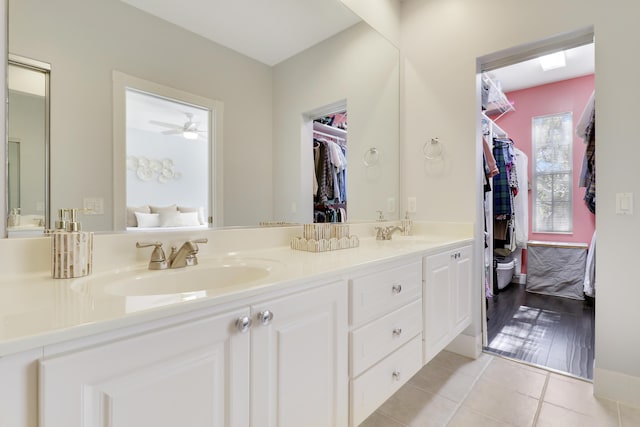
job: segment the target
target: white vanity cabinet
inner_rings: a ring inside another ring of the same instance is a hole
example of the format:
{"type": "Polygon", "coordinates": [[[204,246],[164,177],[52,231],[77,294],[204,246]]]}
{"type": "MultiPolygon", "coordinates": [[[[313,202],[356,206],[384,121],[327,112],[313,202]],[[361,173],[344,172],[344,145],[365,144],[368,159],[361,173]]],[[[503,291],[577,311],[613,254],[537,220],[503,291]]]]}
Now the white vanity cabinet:
{"type": "Polygon", "coordinates": [[[41,361],[40,378],[40,427],[110,426],[115,427],[153,426],[226,427],[270,426],[277,427],[338,427],[347,425],[348,403],[348,351],[347,288],[345,282],[335,282],[292,294],[287,294],[232,311],[184,322],[180,324],[83,349],[64,353],[41,361]]]}
{"type": "Polygon", "coordinates": [[[42,356],[42,347],[32,350],[0,357],[0,426],[33,427],[38,427],[38,410],[37,405],[38,399],[38,361],[42,356]]]}
{"type": "Polygon", "coordinates": [[[251,329],[252,364],[251,375],[251,426],[259,427],[346,427],[348,420],[348,363],[347,283],[339,281],[300,293],[253,305],[251,309],[254,323],[251,329]]]}
{"type": "Polygon", "coordinates": [[[350,375],[351,379],[350,394],[350,426],[356,427],[374,411],[422,367],[422,274],[420,257],[409,261],[381,266],[371,269],[361,276],[356,276],[350,280],[350,375]]]}
{"type": "Polygon", "coordinates": [[[45,359],[41,362],[40,377],[40,427],[110,426],[117,427],[151,426],[160,427],[191,426],[249,426],[249,366],[250,334],[239,331],[236,327],[237,319],[249,319],[249,309],[243,309],[194,321],[45,359]]]}
{"type": "Polygon", "coordinates": [[[472,247],[469,245],[426,256],[423,260],[424,276],[424,293],[423,297],[424,325],[425,338],[424,343],[424,363],[427,363],[442,350],[461,332],[471,323],[472,267],[472,247]]]}

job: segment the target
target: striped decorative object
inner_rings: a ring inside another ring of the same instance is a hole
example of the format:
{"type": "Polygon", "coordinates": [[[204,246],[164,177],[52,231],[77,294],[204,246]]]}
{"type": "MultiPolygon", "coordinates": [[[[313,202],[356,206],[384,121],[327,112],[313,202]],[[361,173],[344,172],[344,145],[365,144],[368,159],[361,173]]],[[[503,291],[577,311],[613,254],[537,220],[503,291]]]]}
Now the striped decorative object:
{"type": "Polygon", "coordinates": [[[92,267],[93,233],[89,232],[56,232],[51,235],[51,250],[52,258],[51,262],[52,278],[74,278],[86,276],[91,273],[92,267]]]}

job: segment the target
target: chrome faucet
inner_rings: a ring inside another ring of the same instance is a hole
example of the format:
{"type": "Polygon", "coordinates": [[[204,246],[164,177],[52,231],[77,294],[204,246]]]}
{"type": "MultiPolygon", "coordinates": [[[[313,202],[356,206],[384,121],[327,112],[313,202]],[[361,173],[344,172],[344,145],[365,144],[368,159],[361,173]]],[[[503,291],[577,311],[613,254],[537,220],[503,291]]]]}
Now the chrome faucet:
{"type": "Polygon", "coordinates": [[[172,269],[177,268],[184,268],[182,267],[197,265],[198,261],[196,256],[199,250],[197,243],[207,243],[209,239],[205,238],[187,241],[178,249],[174,246],[172,246],[170,255],[168,261],[168,267],[172,269]]]}
{"type": "Polygon", "coordinates": [[[396,231],[404,232],[403,231],[405,230],[401,227],[397,226],[388,226],[386,227],[375,227],[376,235],[376,240],[391,240],[392,236],[392,234],[396,231]]]}

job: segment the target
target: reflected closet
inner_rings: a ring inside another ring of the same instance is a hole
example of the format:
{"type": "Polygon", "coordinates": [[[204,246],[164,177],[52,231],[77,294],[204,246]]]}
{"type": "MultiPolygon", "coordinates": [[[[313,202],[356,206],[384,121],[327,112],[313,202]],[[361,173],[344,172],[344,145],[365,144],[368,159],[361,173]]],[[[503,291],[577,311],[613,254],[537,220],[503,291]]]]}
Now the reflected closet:
{"type": "Polygon", "coordinates": [[[341,111],[313,119],[313,140],[314,172],[313,183],[314,223],[347,222],[347,111],[341,111]]]}

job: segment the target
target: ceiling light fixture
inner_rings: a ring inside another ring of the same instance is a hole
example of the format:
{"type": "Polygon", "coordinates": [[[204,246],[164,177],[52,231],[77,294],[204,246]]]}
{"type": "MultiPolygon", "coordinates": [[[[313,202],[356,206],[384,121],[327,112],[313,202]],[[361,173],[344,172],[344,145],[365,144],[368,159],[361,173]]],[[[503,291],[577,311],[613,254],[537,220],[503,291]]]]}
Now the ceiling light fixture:
{"type": "Polygon", "coordinates": [[[543,70],[543,71],[547,71],[559,68],[566,67],[566,59],[564,51],[560,51],[555,53],[543,56],[539,58],[540,64],[543,70]]]}
{"type": "Polygon", "coordinates": [[[183,132],[183,137],[186,139],[192,140],[196,140],[198,137],[198,133],[194,131],[190,131],[188,130],[183,132]]]}

